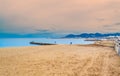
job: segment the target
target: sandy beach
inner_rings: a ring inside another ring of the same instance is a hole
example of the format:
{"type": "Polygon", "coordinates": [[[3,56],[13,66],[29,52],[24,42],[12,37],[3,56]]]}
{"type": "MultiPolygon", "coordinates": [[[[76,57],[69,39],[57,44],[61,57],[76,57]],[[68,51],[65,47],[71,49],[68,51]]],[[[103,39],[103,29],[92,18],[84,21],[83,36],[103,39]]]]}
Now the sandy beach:
{"type": "Polygon", "coordinates": [[[88,45],[84,46],[80,45],[51,45],[49,46],[38,46],[26,47],[8,48],[0,48],[0,76],[120,76],[120,58],[114,50],[113,48],[100,46],[92,45],[88,45]]]}

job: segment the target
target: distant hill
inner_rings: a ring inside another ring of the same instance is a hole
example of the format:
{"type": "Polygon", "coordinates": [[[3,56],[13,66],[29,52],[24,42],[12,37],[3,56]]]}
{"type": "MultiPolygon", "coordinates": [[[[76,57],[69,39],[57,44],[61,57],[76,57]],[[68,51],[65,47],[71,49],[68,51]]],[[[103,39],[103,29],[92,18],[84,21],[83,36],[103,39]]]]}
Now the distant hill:
{"type": "Polygon", "coordinates": [[[38,33],[26,34],[22,35],[20,34],[6,33],[0,33],[0,38],[90,38],[103,37],[116,36],[120,36],[120,33],[108,33],[104,34],[100,33],[84,33],[76,35],[74,34],[67,34],[69,35],[61,34],[52,33],[46,32],[48,33],[38,33]]]}
{"type": "Polygon", "coordinates": [[[69,34],[64,37],[65,38],[94,38],[103,37],[116,36],[120,36],[120,33],[108,33],[104,34],[100,33],[84,33],[77,35],[73,34],[69,34]]]}

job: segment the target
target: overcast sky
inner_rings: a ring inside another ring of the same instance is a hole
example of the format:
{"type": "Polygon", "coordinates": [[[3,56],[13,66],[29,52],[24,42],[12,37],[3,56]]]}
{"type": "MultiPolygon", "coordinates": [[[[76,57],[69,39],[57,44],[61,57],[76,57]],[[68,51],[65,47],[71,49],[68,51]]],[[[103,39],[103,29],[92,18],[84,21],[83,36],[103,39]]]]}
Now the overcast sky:
{"type": "Polygon", "coordinates": [[[0,0],[0,32],[15,33],[21,34],[22,33],[34,33],[39,31],[48,30],[54,32],[67,33],[71,32],[75,33],[90,32],[120,32],[120,0],[0,0]]]}

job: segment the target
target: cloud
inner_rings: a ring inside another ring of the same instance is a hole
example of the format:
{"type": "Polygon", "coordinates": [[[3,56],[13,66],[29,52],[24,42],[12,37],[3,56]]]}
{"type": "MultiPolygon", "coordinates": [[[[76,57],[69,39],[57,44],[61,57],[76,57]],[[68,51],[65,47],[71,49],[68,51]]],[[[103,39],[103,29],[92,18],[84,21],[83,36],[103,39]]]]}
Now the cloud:
{"type": "Polygon", "coordinates": [[[114,24],[116,25],[120,25],[120,22],[116,23],[114,24]]]}
{"type": "Polygon", "coordinates": [[[119,27],[120,23],[118,22],[115,23],[107,25],[103,25],[104,29],[105,30],[110,32],[114,31],[115,32],[119,32],[120,30],[120,25],[119,27]]]}
{"type": "MultiPolygon", "coordinates": [[[[5,31],[3,32],[22,33],[32,33],[39,32],[36,30],[48,30],[56,32],[56,31],[59,32],[106,32],[105,28],[104,30],[104,25],[109,24],[111,24],[110,25],[119,21],[120,19],[120,10],[119,12],[120,6],[120,1],[118,0],[90,0],[92,1],[86,0],[45,0],[0,0],[0,17],[4,20],[4,24],[1,24],[2,28],[0,30],[5,31]]],[[[111,31],[107,30],[109,32],[115,32],[115,30],[111,31]]],[[[117,26],[117,28],[120,27],[120,26],[117,26]]]]}
{"type": "Polygon", "coordinates": [[[100,21],[104,21],[106,19],[102,18],[97,18],[96,20],[100,21]]]}
{"type": "Polygon", "coordinates": [[[107,28],[112,27],[117,27],[115,28],[119,27],[120,23],[120,22],[115,23],[107,25],[103,25],[103,27],[107,28]]]}

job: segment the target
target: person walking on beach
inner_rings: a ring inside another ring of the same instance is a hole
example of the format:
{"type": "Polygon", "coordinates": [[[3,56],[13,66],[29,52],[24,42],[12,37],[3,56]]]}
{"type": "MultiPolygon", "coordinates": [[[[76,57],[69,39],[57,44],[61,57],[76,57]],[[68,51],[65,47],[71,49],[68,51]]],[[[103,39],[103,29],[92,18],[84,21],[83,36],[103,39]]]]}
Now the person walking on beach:
{"type": "Polygon", "coordinates": [[[56,44],[56,40],[54,43],[56,44]]]}
{"type": "Polygon", "coordinates": [[[70,45],[72,45],[72,42],[70,42],[70,45]]]}

